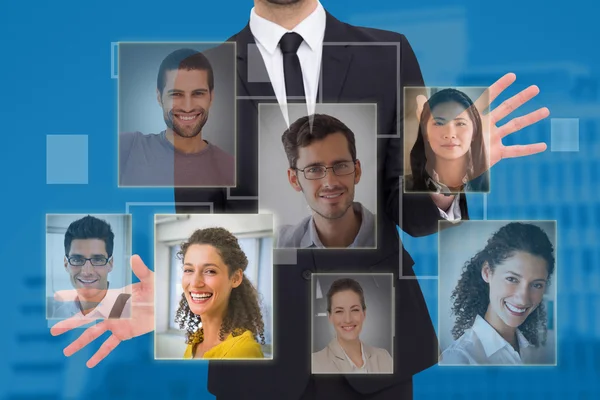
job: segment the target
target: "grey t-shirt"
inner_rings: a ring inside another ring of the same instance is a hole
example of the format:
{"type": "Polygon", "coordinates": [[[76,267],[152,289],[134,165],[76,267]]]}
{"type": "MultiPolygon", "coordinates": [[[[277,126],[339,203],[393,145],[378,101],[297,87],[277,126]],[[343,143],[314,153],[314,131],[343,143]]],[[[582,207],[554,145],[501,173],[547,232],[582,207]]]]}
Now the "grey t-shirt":
{"type": "Polygon", "coordinates": [[[235,186],[235,161],[233,157],[218,147],[207,141],[208,146],[198,153],[188,154],[177,151],[173,145],[166,137],[166,131],[156,134],[145,135],[139,132],[123,133],[119,135],[119,186],[164,186],[197,187],[212,187],[235,186]]]}

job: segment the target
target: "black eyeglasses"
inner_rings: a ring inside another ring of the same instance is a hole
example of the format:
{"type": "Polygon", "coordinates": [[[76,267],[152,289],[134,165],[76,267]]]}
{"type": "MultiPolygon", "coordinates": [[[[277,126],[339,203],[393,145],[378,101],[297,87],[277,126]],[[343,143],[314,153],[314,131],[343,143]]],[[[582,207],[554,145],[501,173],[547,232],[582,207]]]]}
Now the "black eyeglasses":
{"type": "Polygon", "coordinates": [[[86,258],[81,256],[70,256],[72,257],[67,256],[68,261],[70,265],[76,267],[80,267],[84,266],[87,261],[90,261],[91,265],[95,267],[99,267],[106,266],[112,257],[112,256],[108,258],[99,256],[94,257],[90,258],[86,258]]]}
{"type": "Polygon", "coordinates": [[[321,179],[325,177],[328,169],[332,169],[334,174],[338,176],[342,176],[351,174],[355,171],[355,167],[356,161],[345,161],[334,164],[332,167],[327,167],[322,165],[318,165],[307,167],[303,169],[295,168],[297,170],[303,172],[306,179],[311,180],[316,180],[321,179]]]}

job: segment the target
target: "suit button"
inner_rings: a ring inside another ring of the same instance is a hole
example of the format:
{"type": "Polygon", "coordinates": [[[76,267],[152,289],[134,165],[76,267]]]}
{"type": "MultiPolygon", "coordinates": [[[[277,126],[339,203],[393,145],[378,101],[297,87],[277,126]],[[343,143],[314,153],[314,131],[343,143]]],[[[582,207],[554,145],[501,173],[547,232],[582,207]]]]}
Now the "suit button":
{"type": "Polygon", "coordinates": [[[311,279],[312,271],[310,270],[304,270],[302,273],[302,277],[306,280],[310,280],[311,279]]]}

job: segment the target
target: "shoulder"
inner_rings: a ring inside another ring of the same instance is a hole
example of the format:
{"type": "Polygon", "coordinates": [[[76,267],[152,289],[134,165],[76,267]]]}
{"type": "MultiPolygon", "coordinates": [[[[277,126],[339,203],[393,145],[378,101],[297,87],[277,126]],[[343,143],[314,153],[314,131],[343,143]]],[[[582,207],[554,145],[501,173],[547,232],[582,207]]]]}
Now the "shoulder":
{"type": "Polygon", "coordinates": [[[329,373],[337,371],[333,362],[331,358],[331,354],[328,346],[318,352],[312,353],[311,358],[311,373],[329,373]]]}
{"type": "Polygon", "coordinates": [[[255,339],[251,331],[247,330],[242,334],[238,336],[229,338],[228,340],[232,341],[232,345],[227,352],[226,357],[229,358],[264,358],[264,356],[260,345],[255,339]]]}
{"type": "Polygon", "coordinates": [[[460,338],[456,340],[446,349],[442,353],[440,357],[439,364],[445,365],[470,364],[475,364],[474,351],[476,345],[472,336],[471,330],[467,330],[460,338]]]}
{"type": "Polygon", "coordinates": [[[234,157],[219,147],[214,144],[210,142],[208,142],[210,146],[210,148],[213,153],[213,155],[219,158],[227,161],[233,163],[234,159],[234,157]]]}
{"type": "Polygon", "coordinates": [[[298,247],[303,237],[307,230],[307,226],[309,221],[310,221],[310,217],[305,217],[302,221],[295,225],[283,225],[278,228],[276,242],[276,246],[280,248],[289,247],[298,247]]]}
{"type": "Polygon", "coordinates": [[[366,344],[363,341],[364,351],[377,359],[379,363],[384,363],[388,365],[392,366],[393,360],[392,356],[390,354],[386,349],[374,347],[366,344]]]}
{"type": "Polygon", "coordinates": [[[351,35],[351,39],[355,41],[374,42],[372,41],[393,42],[397,42],[405,40],[405,36],[397,32],[373,28],[352,25],[338,20],[330,14],[328,14],[327,21],[331,26],[331,28],[342,34],[351,35]]]}

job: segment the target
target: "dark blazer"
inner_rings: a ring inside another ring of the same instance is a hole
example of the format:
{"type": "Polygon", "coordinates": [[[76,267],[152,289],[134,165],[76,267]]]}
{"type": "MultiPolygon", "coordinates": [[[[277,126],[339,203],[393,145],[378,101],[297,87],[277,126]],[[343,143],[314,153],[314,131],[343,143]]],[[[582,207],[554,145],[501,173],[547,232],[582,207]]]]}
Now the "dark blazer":
{"type": "MultiPolygon", "coordinates": [[[[396,135],[401,124],[403,86],[424,86],[419,66],[410,45],[404,36],[397,33],[348,25],[327,14],[322,63],[323,103],[378,103],[378,135],[388,135],[378,139],[378,250],[298,250],[296,265],[274,265],[274,360],[270,362],[209,363],[208,389],[220,400],[246,398],[298,399],[305,389],[310,377],[311,350],[310,345],[310,274],[314,272],[393,272],[396,276],[414,278],[413,260],[401,245],[396,225],[412,236],[422,236],[437,232],[439,212],[428,194],[402,195],[402,138],[389,138],[396,135]],[[367,45],[375,42],[385,42],[391,45],[367,45]],[[400,56],[399,72],[396,64],[400,56]]],[[[345,375],[346,382],[327,376],[314,376],[319,398],[335,399],[339,397],[340,385],[350,385],[355,391],[366,394],[384,390],[395,398],[401,398],[394,393],[411,393],[413,375],[435,364],[438,358],[438,345],[433,326],[417,279],[395,279],[396,318],[395,325],[396,338],[394,348],[394,375],[364,376],[345,375]]],[[[237,188],[230,190],[229,196],[242,196],[236,200],[228,199],[226,190],[175,189],[175,202],[211,202],[215,212],[257,213],[258,187],[258,103],[276,102],[271,83],[248,82],[248,45],[255,43],[248,25],[243,30],[228,40],[237,42],[238,97],[237,188]]],[[[207,211],[207,207],[196,208],[178,204],[176,212],[207,211]]]]}

